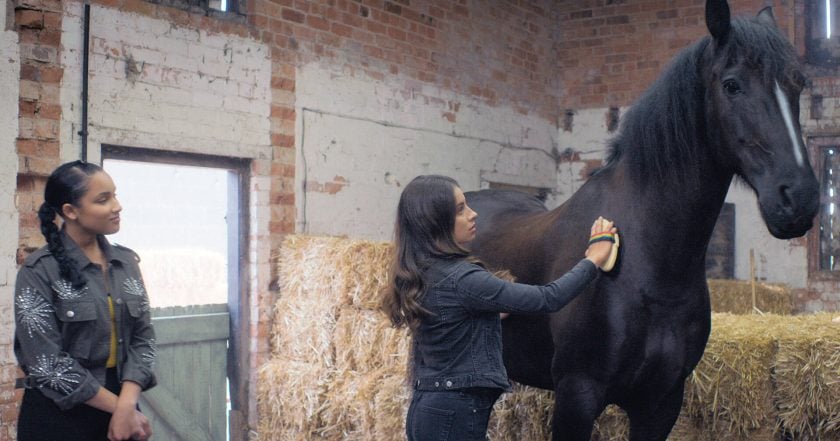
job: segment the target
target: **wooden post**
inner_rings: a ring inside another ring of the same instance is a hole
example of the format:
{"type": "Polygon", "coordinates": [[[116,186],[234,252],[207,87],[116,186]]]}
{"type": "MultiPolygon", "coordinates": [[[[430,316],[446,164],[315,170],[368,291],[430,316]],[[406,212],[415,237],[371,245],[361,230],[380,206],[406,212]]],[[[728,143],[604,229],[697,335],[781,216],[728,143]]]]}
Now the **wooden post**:
{"type": "Polygon", "coordinates": [[[751,286],[752,306],[752,314],[758,313],[764,315],[757,307],[756,294],[756,283],[755,266],[755,262],[754,249],[750,248],[750,282],[751,286]]]}

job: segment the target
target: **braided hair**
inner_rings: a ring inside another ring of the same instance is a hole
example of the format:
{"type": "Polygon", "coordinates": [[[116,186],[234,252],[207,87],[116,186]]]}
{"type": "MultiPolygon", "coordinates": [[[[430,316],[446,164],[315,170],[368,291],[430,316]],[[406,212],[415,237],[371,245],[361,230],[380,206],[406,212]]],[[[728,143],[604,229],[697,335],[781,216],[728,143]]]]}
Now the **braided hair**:
{"type": "Polygon", "coordinates": [[[60,237],[59,230],[55,222],[56,215],[63,216],[62,207],[66,204],[77,205],[88,189],[89,176],[103,170],[100,166],[79,160],[63,164],[53,171],[47,181],[44,196],[45,201],[41,206],[38,212],[41,231],[47,242],[48,249],[58,262],[61,276],[71,282],[74,287],[78,288],[85,284],[84,279],[76,267],[74,260],[66,254],[65,249],[60,237]]]}

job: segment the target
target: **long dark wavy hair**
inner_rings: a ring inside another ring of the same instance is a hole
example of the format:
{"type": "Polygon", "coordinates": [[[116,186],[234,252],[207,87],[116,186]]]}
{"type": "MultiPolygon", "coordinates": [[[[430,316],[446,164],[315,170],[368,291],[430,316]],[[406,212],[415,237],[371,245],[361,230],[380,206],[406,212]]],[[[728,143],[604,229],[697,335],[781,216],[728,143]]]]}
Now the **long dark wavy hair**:
{"type": "Polygon", "coordinates": [[[380,306],[393,325],[398,328],[408,326],[412,331],[416,330],[422,318],[428,315],[429,311],[422,307],[421,300],[425,287],[423,272],[432,258],[456,259],[470,257],[469,252],[455,241],[454,232],[456,209],[454,190],[460,186],[453,178],[437,175],[421,175],[412,180],[403,190],[398,204],[395,228],[395,245],[390,282],[383,291],[380,306]]]}
{"type": "Polygon", "coordinates": [[[48,249],[58,262],[61,276],[69,281],[77,288],[85,284],[85,280],[76,268],[75,263],[71,257],[67,255],[60,237],[59,230],[55,222],[56,215],[63,216],[62,207],[66,204],[77,206],[82,197],[87,192],[90,176],[103,170],[99,165],[77,160],[63,164],[54,170],[49,177],[46,184],[44,196],[45,201],[41,206],[38,212],[41,231],[47,242],[48,249]]]}

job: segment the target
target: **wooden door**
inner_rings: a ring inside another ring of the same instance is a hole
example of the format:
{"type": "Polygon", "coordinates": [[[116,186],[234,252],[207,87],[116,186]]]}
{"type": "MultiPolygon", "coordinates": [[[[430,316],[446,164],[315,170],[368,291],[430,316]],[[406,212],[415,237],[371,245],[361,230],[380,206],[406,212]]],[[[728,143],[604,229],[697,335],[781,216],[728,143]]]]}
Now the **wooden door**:
{"type": "Polygon", "coordinates": [[[140,403],[142,412],[152,421],[153,439],[157,441],[223,441],[227,439],[227,420],[228,402],[226,378],[229,329],[229,316],[227,304],[157,308],[153,309],[153,322],[156,334],[158,353],[155,370],[158,381],[157,386],[143,393],[140,403]]]}

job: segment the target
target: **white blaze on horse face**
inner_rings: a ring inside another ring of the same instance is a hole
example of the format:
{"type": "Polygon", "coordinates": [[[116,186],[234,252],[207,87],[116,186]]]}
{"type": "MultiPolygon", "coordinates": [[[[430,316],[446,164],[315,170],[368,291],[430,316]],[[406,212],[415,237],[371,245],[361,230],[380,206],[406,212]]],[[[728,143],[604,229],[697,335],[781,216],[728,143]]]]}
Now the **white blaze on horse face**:
{"type": "Polygon", "coordinates": [[[797,163],[800,167],[804,167],[804,158],[802,153],[802,149],[800,145],[800,141],[795,132],[792,115],[787,98],[776,81],[775,83],[775,95],[781,111],[783,119],[787,128],[791,143],[797,163]]]}

